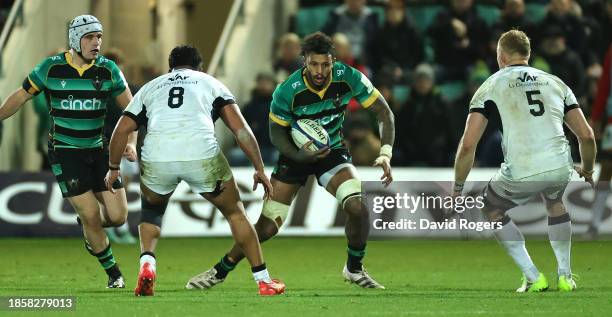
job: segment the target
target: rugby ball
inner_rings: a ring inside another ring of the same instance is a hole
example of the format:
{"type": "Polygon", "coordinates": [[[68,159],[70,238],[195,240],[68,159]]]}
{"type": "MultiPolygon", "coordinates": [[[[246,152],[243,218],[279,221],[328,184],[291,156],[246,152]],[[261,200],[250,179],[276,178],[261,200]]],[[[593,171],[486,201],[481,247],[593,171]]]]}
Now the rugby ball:
{"type": "Polygon", "coordinates": [[[297,147],[300,148],[305,144],[312,140],[313,142],[308,148],[307,150],[316,151],[326,146],[329,146],[329,136],[327,132],[320,124],[313,120],[307,119],[299,119],[301,120],[294,121],[292,125],[291,134],[293,140],[297,147]]]}

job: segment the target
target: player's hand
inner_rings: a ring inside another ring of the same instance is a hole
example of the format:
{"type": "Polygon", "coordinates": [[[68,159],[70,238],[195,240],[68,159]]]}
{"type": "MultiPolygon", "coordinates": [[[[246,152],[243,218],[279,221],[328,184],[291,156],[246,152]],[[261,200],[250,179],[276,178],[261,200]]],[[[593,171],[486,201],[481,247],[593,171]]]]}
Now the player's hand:
{"type": "Polygon", "coordinates": [[[253,176],[254,182],[253,186],[253,190],[254,192],[257,188],[258,184],[261,183],[264,188],[265,193],[264,196],[264,200],[267,199],[271,198],[273,194],[273,188],[271,183],[269,179],[263,170],[259,171],[256,171],[253,176]]]}
{"type": "Polygon", "coordinates": [[[388,156],[384,155],[380,155],[374,162],[373,166],[378,166],[382,167],[383,171],[383,174],[380,179],[381,179],[385,187],[389,186],[389,185],[393,180],[392,174],[391,170],[390,159],[388,156]]]}
{"type": "Polygon", "coordinates": [[[585,179],[585,182],[589,183],[592,188],[596,187],[595,186],[592,176],[593,176],[594,171],[586,171],[584,170],[580,167],[579,166],[575,166],[574,168],[577,173],[578,173],[580,177],[585,179]]]}
{"type": "Polygon", "coordinates": [[[115,189],[113,188],[113,184],[121,177],[120,170],[109,170],[106,175],[104,179],[106,187],[110,192],[114,194],[115,193],[115,189]]]}
{"type": "Polygon", "coordinates": [[[137,152],[135,146],[131,144],[127,144],[123,154],[123,157],[126,157],[130,162],[134,162],[137,161],[137,152]]]}
{"type": "Polygon", "coordinates": [[[295,160],[301,163],[312,163],[325,157],[330,154],[331,150],[327,146],[320,149],[316,151],[312,151],[307,148],[314,142],[311,140],[306,143],[301,147],[297,153],[295,160]]]}
{"type": "Polygon", "coordinates": [[[452,186],[450,194],[453,203],[448,208],[444,208],[444,215],[445,219],[449,219],[458,214],[455,210],[456,198],[459,197],[463,196],[464,182],[458,182],[456,181],[452,183],[452,186]]]}

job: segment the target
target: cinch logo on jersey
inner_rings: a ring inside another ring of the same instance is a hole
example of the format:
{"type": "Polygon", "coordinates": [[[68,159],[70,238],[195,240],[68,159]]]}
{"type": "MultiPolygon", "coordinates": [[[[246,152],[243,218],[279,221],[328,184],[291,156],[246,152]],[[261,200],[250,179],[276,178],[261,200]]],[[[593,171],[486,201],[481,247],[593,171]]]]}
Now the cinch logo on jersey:
{"type": "Polygon", "coordinates": [[[60,104],[61,109],[68,110],[98,110],[102,109],[102,102],[96,98],[88,99],[83,100],[79,99],[74,100],[74,96],[70,95],[69,94],[68,99],[62,99],[60,104]]]}

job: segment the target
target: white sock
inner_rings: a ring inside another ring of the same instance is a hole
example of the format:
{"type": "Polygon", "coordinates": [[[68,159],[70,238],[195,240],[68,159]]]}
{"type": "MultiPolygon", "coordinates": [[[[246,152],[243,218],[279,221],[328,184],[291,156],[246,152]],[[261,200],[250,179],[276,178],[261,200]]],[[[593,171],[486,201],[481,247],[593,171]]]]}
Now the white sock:
{"type": "Polygon", "coordinates": [[[548,233],[549,239],[557,260],[558,266],[558,274],[559,276],[571,274],[570,262],[571,246],[571,236],[572,232],[571,227],[571,221],[568,213],[557,217],[548,217],[548,233]]]}
{"type": "Polygon", "coordinates": [[[267,269],[265,269],[257,272],[253,272],[253,276],[255,281],[258,283],[261,281],[263,281],[270,284],[271,280],[269,273],[267,269]]]}
{"type": "Polygon", "coordinates": [[[511,219],[508,218],[501,221],[505,222],[502,228],[496,231],[495,235],[499,242],[506,250],[525,275],[528,281],[532,282],[536,281],[540,273],[531,259],[526,249],[525,244],[524,237],[511,219]]]}
{"type": "Polygon", "coordinates": [[[156,269],[156,258],[148,254],[147,254],[140,257],[140,268],[142,268],[143,267],[145,263],[149,263],[151,268],[155,273],[156,269]]]}

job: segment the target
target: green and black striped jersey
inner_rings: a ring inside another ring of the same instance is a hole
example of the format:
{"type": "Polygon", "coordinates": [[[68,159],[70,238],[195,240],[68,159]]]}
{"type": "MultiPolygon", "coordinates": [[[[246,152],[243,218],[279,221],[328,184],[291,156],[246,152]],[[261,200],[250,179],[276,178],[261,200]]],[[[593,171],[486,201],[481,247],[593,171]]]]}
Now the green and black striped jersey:
{"type": "Polygon", "coordinates": [[[289,126],[295,121],[301,119],[311,119],[316,121],[324,127],[330,136],[330,148],[343,148],[341,129],[344,121],[344,112],[350,99],[355,98],[365,109],[373,104],[379,95],[378,91],[364,74],[349,66],[339,62],[334,62],[332,69],[331,79],[325,87],[319,91],[312,88],[306,79],[303,68],[293,73],[282,83],[278,86],[274,92],[269,115],[270,120],[282,126],[289,126]]]}
{"type": "Polygon", "coordinates": [[[103,147],[104,125],[107,103],[110,98],[115,98],[125,91],[127,84],[121,71],[114,62],[102,56],[98,56],[92,63],[79,68],[72,61],[72,56],[68,51],[47,58],[37,65],[23,82],[23,89],[32,95],[36,95],[44,91],[51,120],[49,137],[52,148],[67,148],[86,149],[103,147]]]}

